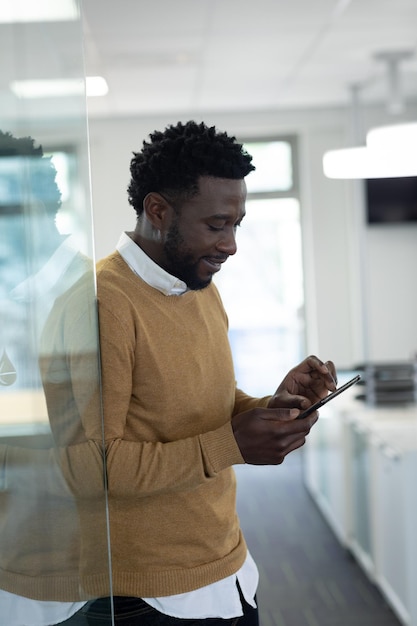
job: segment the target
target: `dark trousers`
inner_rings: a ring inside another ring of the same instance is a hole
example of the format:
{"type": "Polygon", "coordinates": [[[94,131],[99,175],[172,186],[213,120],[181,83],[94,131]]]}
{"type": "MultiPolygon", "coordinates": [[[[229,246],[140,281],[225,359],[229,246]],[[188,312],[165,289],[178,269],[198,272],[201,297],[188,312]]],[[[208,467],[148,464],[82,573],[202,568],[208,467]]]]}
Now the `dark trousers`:
{"type": "MultiPolygon", "coordinates": [[[[147,604],[141,599],[130,597],[113,597],[114,626],[259,626],[258,610],[252,607],[241,597],[244,615],[238,618],[224,619],[219,618],[197,619],[180,619],[163,614],[147,604]]],[[[91,601],[71,618],[58,626],[113,626],[111,615],[111,605],[110,598],[103,598],[91,601]]]]}

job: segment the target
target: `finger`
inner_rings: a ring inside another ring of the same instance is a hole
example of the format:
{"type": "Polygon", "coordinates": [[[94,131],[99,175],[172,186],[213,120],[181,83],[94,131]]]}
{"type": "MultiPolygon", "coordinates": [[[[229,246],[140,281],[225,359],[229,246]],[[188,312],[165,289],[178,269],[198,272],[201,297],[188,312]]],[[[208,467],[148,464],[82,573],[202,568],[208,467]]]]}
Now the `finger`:
{"type": "Polygon", "coordinates": [[[311,401],[303,395],[297,395],[289,393],[288,391],[284,390],[280,394],[278,399],[275,395],[271,400],[269,406],[271,408],[278,408],[276,409],[284,408],[289,409],[293,408],[302,410],[307,408],[311,405],[311,401]]]}
{"type": "Polygon", "coordinates": [[[335,385],[336,387],[338,382],[336,367],[332,361],[326,361],[325,364],[334,381],[335,385]]]}
{"type": "Polygon", "coordinates": [[[316,370],[322,372],[324,372],[327,368],[323,361],[316,356],[315,355],[311,355],[306,358],[306,362],[311,369],[316,370]]]}
{"type": "Polygon", "coordinates": [[[290,445],[287,451],[286,456],[293,451],[297,449],[298,449],[304,445],[306,441],[306,437],[302,437],[300,438],[299,438],[290,445]]]}
{"type": "Polygon", "coordinates": [[[326,387],[330,390],[334,390],[337,386],[337,378],[336,369],[334,363],[331,361],[322,362],[318,357],[312,355],[306,360],[308,360],[312,368],[321,374],[324,374],[325,376],[326,387]]]}
{"type": "Polygon", "coordinates": [[[275,408],[265,409],[265,413],[262,415],[262,419],[266,420],[277,421],[281,422],[285,421],[289,422],[296,419],[300,415],[300,410],[293,408],[289,409],[275,408]]]}
{"type": "Polygon", "coordinates": [[[319,415],[317,410],[312,413],[305,418],[299,420],[300,411],[295,409],[286,410],[278,409],[269,409],[267,414],[262,415],[262,419],[272,422],[275,422],[280,424],[279,432],[283,433],[284,428],[288,434],[308,434],[313,425],[317,422],[319,415]]]}

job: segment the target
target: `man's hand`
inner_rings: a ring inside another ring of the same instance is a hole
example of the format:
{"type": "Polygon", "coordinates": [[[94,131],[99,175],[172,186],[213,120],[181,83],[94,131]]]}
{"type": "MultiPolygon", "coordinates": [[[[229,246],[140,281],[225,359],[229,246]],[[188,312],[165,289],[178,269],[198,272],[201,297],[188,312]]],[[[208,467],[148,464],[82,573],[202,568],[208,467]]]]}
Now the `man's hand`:
{"type": "Polygon", "coordinates": [[[257,465],[274,465],[281,464],[288,453],[300,447],[305,443],[305,439],[311,428],[318,418],[317,411],[301,421],[294,419],[299,415],[300,411],[296,409],[283,409],[257,408],[239,414],[233,417],[232,424],[234,435],[242,455],[246,463],[257,465]]]}
{"type": "Polygon", "coordinates": [[[315,356],[309,356],[286,375],[268,404],[268,408],[297,408],[301,410],[306,410],[312,404],[326,396],[329,391],[335,391],[337,384],[337,377],[334,364],[330,361],[324,363],[315,356]]]}
{"type": "Polygon", "coordinates": [[[300,410],[304,410],[336,389],[337,377],[334,364],[330,361],[324,363],[314,356],[309,356],[286,375],[268,404],[268,408],[256,408],[234,416],[232,420],[234,435],[242,455],[246,463],[258,465],[281,464],[287,454],[303,445],[310,430],[319,417],[317,411],[302,420],[297,420],[300,410]]]}

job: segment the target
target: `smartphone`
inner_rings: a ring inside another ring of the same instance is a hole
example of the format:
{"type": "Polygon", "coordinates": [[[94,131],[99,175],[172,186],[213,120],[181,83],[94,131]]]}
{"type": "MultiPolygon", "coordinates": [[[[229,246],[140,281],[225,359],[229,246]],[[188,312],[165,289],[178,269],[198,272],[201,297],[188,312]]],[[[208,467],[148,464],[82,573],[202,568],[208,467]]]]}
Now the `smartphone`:
{"type": "Polygon", "coordinates": [[[350,387],[355,384],[360,380],[361,376],[359,374],[337,389],[333,392],[329,394],[324,398],[315,403],[299,415],[296,419],[302,419],[306,417],[337,396],[350,387]]]}

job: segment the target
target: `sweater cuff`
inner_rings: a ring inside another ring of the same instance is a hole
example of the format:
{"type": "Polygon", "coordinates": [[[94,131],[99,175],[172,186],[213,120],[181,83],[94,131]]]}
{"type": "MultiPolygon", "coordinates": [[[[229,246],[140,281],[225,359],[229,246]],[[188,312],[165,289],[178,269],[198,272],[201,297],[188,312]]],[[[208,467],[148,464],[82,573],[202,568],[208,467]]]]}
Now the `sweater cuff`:
{"type": "Polygon", "coordinates": [[[244,464],[245,462],[235,439],[231,423],[232,422],[228,422],[221,427],[215,430],[200,435],[199,437],[201,446],[205,459],[208,475],[212,476],[229,467],[236,464],[244,464]]]}

